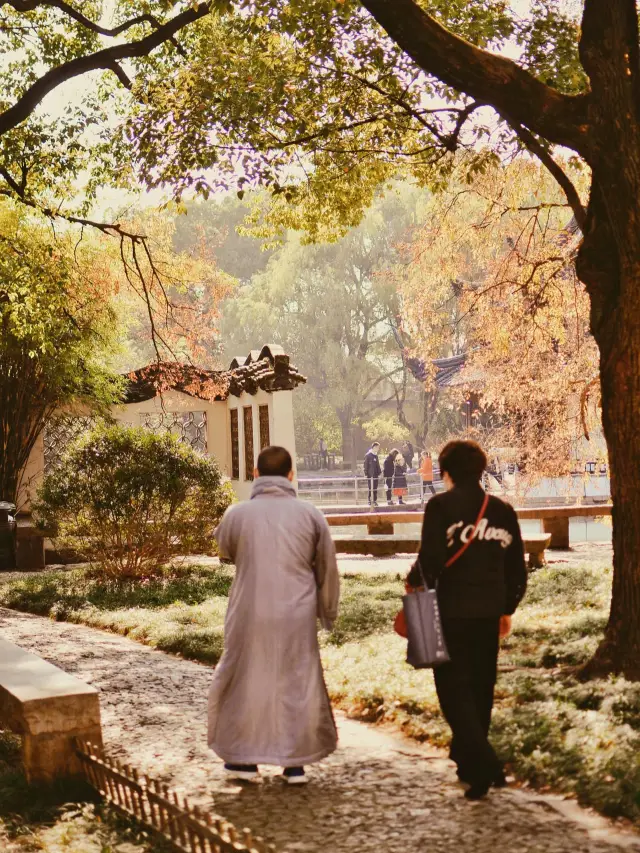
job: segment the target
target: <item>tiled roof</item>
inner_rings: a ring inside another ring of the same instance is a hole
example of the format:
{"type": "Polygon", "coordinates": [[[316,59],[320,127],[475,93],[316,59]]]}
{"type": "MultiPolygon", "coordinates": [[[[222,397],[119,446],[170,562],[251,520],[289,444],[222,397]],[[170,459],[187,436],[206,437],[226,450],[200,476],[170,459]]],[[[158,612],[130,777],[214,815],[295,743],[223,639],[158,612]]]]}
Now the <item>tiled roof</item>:
{"type": "Polygon", "coordinates": [[[268,345],[259,350],[253,350],[247,357],[235,357],[227,371],[208,370],[187,364],[171,362],[156,362],[127,374],[129,382],[125,392],[125,404],[145,401],[170,390],[176,390],[193,397],[211,402],[225,400],[231,395],[239,396],[243,393],[256,394],[260,389],[270,393],[282,390],[291,390],[307,381],[290,363],[289,357],[279,346],[268,345]]]}
{"type": "Polygon", "coordinates": [[[244,392],[255,394],[259,389],[269,392],[273,392],[281,390],[292,390],[300,384],[306,383],[306,378],[291,365],[289,357],[280,346],[272,345],[266,345],[260,351],[254,350],[242,361],[236,357],[231,363],[229,371],[230,378],[229,393],[238,396],[244,392]]]}
{"type": "Polygon", "coordinates": [[[466,369],[466,354],[461,354],[444,358],[434,359],[431,363],[435,369],[435,375],[428,368],[427,363],[416,358],[407,358],[407,365],[412,374],[418,381],[425,382],[431,378],[438,388],[461,387],[475,386],[483,381],[479,371],[466,369]]]}
{"type": "Polygon", "coordinates": [[[441,388],[448,387],[457,384],[455,380],[458,374],[464,369],[466,362],[466,355],[463,354],[446,358],[436,359],[432,362],[436,369],[435,384],[441,388]]]}

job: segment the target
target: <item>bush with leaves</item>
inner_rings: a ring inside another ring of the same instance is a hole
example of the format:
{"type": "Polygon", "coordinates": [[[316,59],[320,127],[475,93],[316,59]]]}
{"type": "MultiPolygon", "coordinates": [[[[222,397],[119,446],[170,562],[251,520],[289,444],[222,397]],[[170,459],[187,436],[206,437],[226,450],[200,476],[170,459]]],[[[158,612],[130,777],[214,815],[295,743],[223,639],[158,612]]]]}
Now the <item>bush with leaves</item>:
{"type": "Polygon", "coordinates": [[[158,435],[139,427],[102,426],[89,433],[69,450],[59,467],[45,478],[39,490],[35,511],[40,522],[53,530],[57,543],[72,549],[88,561],[99,565],[104,573],[117,577],[135,577],[155,573],[173,554],[210,553],[214,550],[213,531],[233,497],[231,485],[223,482],[218,466],[212,459],[202,456],[170,434],[158,435]]]}

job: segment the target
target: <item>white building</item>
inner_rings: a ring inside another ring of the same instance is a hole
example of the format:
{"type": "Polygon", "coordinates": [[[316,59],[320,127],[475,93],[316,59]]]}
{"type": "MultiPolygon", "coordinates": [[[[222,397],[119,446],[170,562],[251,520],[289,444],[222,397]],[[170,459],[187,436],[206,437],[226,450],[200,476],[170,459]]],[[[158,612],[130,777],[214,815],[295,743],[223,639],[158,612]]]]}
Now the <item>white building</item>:
{"type": "MultiPolygon", "coordinates": [[[[289,357],[279,346],[267,345],[245,357],[235,358],[227,371],[204,370],[187,364],[154,363],[129,374],[124,404],[114,407],[112,413],[115,420],[126,425],[144,426],[155,431],[172,431],[195,448],[215,458],[224,474],[230,479],[238,498],[245,499],[250,495],[256,458],[260,450],[269,445],[283,445],[296,460],[292,397],[293,389],[306,381],[290,363],[289,357]]],[[[18,511],[28,512],[30,500],[45,472],[60,456],[68,442],[90,426],[92,418],[86,414],[64,413],[53,419],[38,440],[25,470],[18,511]]]]}

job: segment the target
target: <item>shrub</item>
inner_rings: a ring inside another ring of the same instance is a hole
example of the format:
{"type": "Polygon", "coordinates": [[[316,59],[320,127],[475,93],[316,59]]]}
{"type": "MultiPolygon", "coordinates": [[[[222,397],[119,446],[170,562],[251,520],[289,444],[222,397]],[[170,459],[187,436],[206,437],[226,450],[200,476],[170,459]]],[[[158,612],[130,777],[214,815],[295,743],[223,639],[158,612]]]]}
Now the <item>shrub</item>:
{"type": "Polygon", "coordinates": [[[136,577],[153,573],[175,553],[212,553],[214,529],[232,499],[231,486],[224,483],[215,461],[202,456],[170,434],[158,435],[142,428],[114,426],[96,428],[71,448],[58,468],[43,480],[34,509],[39,521],[53,530],[56,540],[64,547],[71,548],[87,561],[99,563],[102,571],[112,576],[136,577]]]}

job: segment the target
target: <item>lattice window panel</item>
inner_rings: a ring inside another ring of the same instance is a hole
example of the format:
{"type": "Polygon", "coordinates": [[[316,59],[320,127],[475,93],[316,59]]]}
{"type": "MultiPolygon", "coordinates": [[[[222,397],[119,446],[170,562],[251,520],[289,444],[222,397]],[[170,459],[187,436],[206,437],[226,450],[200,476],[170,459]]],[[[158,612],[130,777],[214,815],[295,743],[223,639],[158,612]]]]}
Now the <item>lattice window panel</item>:
{"type": "Polygon", "coordinates": [[[245,480],[250,481],[254,479],[253,471],[255,466],[254,451],[253,422],[253,406],[243,408],[244,443],[245,455],[245,480]]]}
{"type": "Polygon", "coordinates": [[[270,434],[269,413],[269,409],[268,405],[261,405],[259,408],[259,418],[260,440],[260,450],[270,446],[270,434]]]}
{"type": "Polygon", "coordinates": [[[240,476],[239,442],[239,418],[237,409],[231,409],[230,413],[231,441],[232,479],[239,480],[240,476]]]}
{"type": "Polygon", "coordinates": [[[59,465],[65,452],[72,443],[82,435],[95,427],[99,419],[93,416],[81,416],[61,415],[53,418],[46,424],[43,435],[44,447],[44,467],[45,473],[50,471],[59,465]]]}
{"type": "Polygon", "coordinates": [[[177,436],[180,441],[189,445],[195,450],[204,454],[207,454],[207,414],[203,411],[192,411],[188,412],[140,413],[140,422],[142,426],[156,433],[169,432],[177,436]]]}

